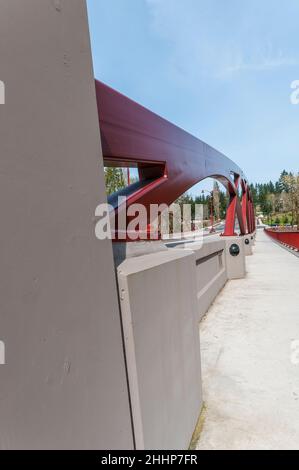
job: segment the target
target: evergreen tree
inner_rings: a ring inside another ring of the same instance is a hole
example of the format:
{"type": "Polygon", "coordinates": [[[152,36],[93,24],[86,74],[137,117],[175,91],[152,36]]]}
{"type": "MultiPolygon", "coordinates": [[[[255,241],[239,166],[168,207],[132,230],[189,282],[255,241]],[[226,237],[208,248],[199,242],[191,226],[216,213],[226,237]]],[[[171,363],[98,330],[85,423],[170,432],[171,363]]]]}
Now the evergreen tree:
{"type": "MultiPolygon", "coordinates": [[[[288,186],[286,185],[286,181],[285,177],[287,177],[289,175],[287,171],[285,170],[283,170],[280,175],[278,182],[278,187],[280,192],[284,191],[288,192],[288,186]]],[[[290,174],[291,176],[291,173],[290,174]]]]}

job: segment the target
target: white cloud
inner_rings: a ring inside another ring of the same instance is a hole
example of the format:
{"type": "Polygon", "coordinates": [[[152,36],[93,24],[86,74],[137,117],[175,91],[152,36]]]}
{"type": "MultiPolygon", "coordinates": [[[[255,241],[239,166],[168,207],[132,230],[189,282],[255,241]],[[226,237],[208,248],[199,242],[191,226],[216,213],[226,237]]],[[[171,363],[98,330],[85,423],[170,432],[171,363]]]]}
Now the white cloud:
{"type": "Polygon", "coordinates": [[[200,77],[210,77],[220,79],[228,78],[244,71],[258,72],[298,65],[299,60],[288,51],[274,46],[272,39],[274,28],[265,28],[262,22],[260,26],[258,21],[272,20],[268,18],[261,20],[255,16],[254,11],[245,12],[243,6],[239,6],[232,0],[228,3],[217,0],[146,0],[150,14],[152,32],[166,41],[172,50],[169,60],[169,66],[178,79],[192,81],[200,77]]]}

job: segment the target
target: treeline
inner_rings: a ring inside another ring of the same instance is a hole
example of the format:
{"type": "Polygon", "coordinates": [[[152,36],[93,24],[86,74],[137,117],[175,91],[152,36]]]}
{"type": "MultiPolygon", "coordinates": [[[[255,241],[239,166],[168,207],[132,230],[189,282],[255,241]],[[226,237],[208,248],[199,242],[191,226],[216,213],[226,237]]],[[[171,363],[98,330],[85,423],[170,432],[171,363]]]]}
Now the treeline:
{"type": "MultiPolygon", "coordinates": [[[[273,182],[250,184],[256,215],[262,217],[266,223],[274,225],[279,224],[283,225],[287,224],[294,225],[299,225],[299,175],[283,170],[278,180],[273,182]]],[[[203,194],[193,197],[188,194],[181,196],[177,202],[190,203],[193,208],[195,204],[204,204],[204,218],[208,219],[212,209],[215,220],[224,219],[229,199],[227,192],[221,189],[215,180],[213,190],[210,194],[203,194]]],[[[192,214],[194,213],[194,209],[192,209],[192,214]]]]}
{"type": "Polygon", "coordinates": [[[272,212],[278,212],[281,208],[281,201],[280,197],[284,192],[288,194],[289,190],[288,178],[293,177],[293,173],[283,170],[279,178],[276,182],[272,182],[271,180],[267,183],[262,183],[250,184],[251,191],[253,196],[254,203],[257,210],[262,212],[266,215],[272,212]]]}
{"type": "MultiPolygon", "coordinates": [[[[273,224],[284,224],[299,225],[299,175],[283,170],[280,175],[277,181],[270,181],[266,183],[258,183],[250,185],[251,190],[255,207],[256,214],[264,218],[266,223],[273,224]]],[[[180,204],[191,204],[192,219],[195,217],[195,204],[202,204],[204,209],[204,220],[209,218],[213,210],[213,217],[217,220],[224,219],[229,199],[227,192],[219,187],[218,181],[214,181],[213,190],[209,191],[203,191],[194,196],[189,193],[182,195],[176,202],[180,204]]],[[[105,177],[107,194],[111,194],[127,185],[126,170],[118,168],[105,168],[105,177]]],[[[131,183],[135,180],[131,179],[131,183]]]]}
{"type": "Polygon", "coordinates": [[[276,182],[269,181],[268,183],[252,184],[250,185],[253,197],[256,213],[262,215],[266,218],[267,223],[273,224],[288,224],[295,225],[299,224],[299,175],[283,170],[279,178],[276,182]]]}

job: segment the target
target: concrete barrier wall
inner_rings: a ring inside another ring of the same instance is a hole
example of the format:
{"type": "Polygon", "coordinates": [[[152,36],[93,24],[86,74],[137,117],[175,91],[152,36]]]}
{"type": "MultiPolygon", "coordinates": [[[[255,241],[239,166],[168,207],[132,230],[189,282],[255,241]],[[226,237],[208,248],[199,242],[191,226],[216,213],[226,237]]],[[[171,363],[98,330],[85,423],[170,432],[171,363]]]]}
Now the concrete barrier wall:
{"type": "Polygon", "coordinates": [[[111,241],[97,241],[94,231],[96,206],[106,200],[97,112],[85,0],[0,0],[0,79],[5,83],[6,103],[0,106],[0,204],[1,220],[0,241],[1,251],[0,278],[0,340],[5,342],[6,364],[0,366],[0,449],[7,449],[94,449],[133,448],[133,439],[111,241]]]}
{"type": "Polygon", "coordinates": [[[188,449],[202,405],[200,357],[196,276],[196,260],[194,252],[177,249],[170,249],[165,251],[133,257],[125,260],[118,266],[118,277],[125,341],[136,443],[138,449],[188,449]]]}
{"type": "Polygon", "coordinates": [[[190,250],[194,253],[196,269],[196,279],[198,318],[200,320],[206,312],[213,301],[228,279],[226,261],[227,257],[226,252],[226,244],[225,239],[217,235],[204,237],[202,240],[191,242],[186,242],[168,243],[167,246],[173,250],[173,247],[177,249],[190,250]]]}
{"type": "Polygon", "coordinates": [[[198,247],[195,243],[191,248],[195,255],[196,273],[197,298],[198,308],[198,318],[200,320],[227,281],[227,276],[225,250],[225,241],[222,239],[212,240],[207,237],[202,245],[198,247]]]}
{"type": "Polygon", "coordinates": [[[173,248],[167,248],[159,242],[116,244],[114,248],[118,277],[120,301],[124,328],[125,343],[136,444],[138,449],[187,449],[202,405],[198,323],[228,279],[245,277],[245,253],[243,237],[222,237],[214,236],[199,242],[169,244],[173,248]],[[239,248],[238,255],[232,255],[229,248],[233,245],[239,248]]]}

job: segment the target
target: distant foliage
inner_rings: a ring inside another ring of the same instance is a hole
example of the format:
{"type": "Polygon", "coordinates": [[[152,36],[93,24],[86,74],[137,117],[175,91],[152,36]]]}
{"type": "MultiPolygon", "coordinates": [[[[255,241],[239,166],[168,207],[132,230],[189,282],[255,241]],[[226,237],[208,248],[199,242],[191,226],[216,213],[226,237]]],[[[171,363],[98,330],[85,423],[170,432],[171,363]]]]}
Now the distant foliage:
{"type": "Polygon", "coordinates": [[[126,182],[124,177],[123,170],[120,168],[108,167],[104,169],[105,173],[105,177],[106,191],[108,195],[109,195],[121,189],[125,188],[126,184],[126,182]]]}
{"type": "Polygon", "coordinates": [[[274,183],[271,181],[267,183],[255,184],[250,185],[256,210],[261,212],[275,223],[285,224],[290,223],[293,225],[299,224],[299,175],[283,170],[277,182],[274,183]],[[271,216],[275,214],[274,220],[271,216]],[[280,213],[281,217],[276,216],[280,213]]]}
{"type": "Polygon", "coordinates": [[[208,192],[206,192],[194,197],[187,193],[183,194],[176,202],[181,205],[186,204],[191,204],[191,211],[192,219],[196,218],[195,217],[195,204],[203,205],[203,215],[204,219],[209,219],[211,210],[211,197],[213,197],[213,215],[216,221],[225,218],[226,211],[229,199],[227,192],[220,190],[219,184],[215,181],[214,181],[212,194],[208,194],[208,192]]]}

